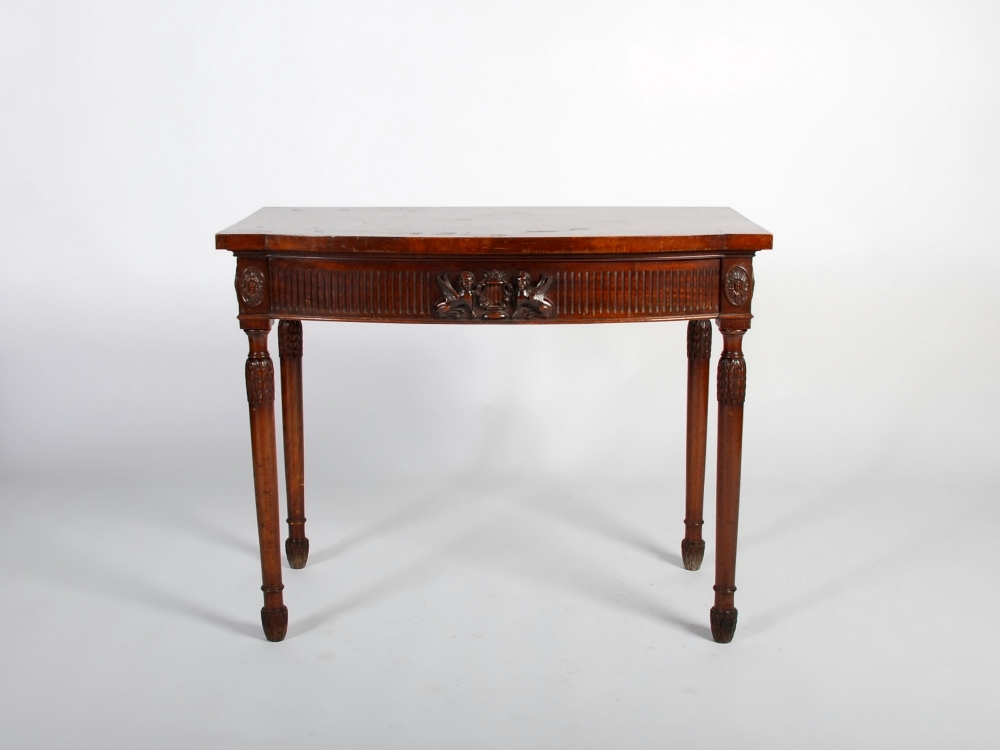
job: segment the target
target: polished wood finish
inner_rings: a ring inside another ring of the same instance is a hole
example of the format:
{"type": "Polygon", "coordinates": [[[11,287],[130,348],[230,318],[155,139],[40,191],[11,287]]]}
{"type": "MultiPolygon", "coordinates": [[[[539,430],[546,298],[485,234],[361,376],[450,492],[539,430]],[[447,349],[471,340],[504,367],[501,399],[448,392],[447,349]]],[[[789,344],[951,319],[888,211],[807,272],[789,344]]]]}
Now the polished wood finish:
{"type": "Polygon", "coordinates": [[[278,318],[284,449],[289,532],[285,551],[292,569],[306,565],[302,385],[302,320],[323,320],[484,325],[688,320],[688,375],[684,567],[698,571],[706,549],[702,533],[712,319],[717,322],[724,341],[717,371],[718,433],[715,603],[709,614],[714,640],[730,642],[736,629],[735,574],[746,372],[741,339],[750,326],[754,252],[772,247],[772,235],[728,208],[605,208],[393,209],[271,208],[261,210],[216,236],[216,247],[233,251],[237,260],[235,283],[241,327],[248,333],[247,387],[264,597],[262,620],[268,640],[282,640],[288,623],[282,596],[274,414],[273,366],[267,350],[267,333],[278,318]]]}
{"type": "Polygon", "coordinates": [[[716,560],[715,603],[711,611],[711,626],[714,639],[722,644],[732,641],[737,621],[737,611],[734,604],[737,536],[740,492],[743,419],[746,379],[746,368],[742,350],[743,331],[723,328],[724,349],[719,362],[717,387],[718,407],[717,490],[716,529],[716,560]]]}
{"type": "Polygon", "coordinates": [[[715,602],[710,612],[710,620],[713,637],[718,643],[729,643],[733,638],[737,623],[737,610],[734,603],[738,521],[740,494],[744,405],[747,385],[747,368],[742,349],[743,336],[751,325],[750,304],[753,292],[753,271],[750,257],[728,256],[722,259],[720,271],[721,278],[719,327],[723,340],[723,350],[719,358],[717,378],[718,422],[716,511],[716,561],[715,602]]]}
{"type": "Polygon", "coordinates": [[[263,250],[309,253],[391,254],[416,255],[436,254],[479,255],[505,254],[524,255],[670,253],[679,252],[753,251],[771,248],[772,235],[729,208],[595,207],[513,208],[264,208],[216,235],[216,247],[234,251],[263,250]]]}
{"type": "Polygon", "coordinates": [[[296,320],[282,320],[279,324],[279,353],[281,378],[282,419],[289,536],[285,543],[286,554],[290,567],[297,570],[305,567],[308,558],[309,542],[305,535],[303,407],[302,386],[302,365],[303,335],[301,322],[296,320]]]}
{"type": "Polygon", "coordinates": [[[682,541],[682,561],[687,570],[699,570],[704,557],[705,543],[702,538],[704,486],[707,436],[707,420],[710,358],[711,354],[711,322],[702,320],[693,320],[688,323],[688,366],[686,463],[685,537],[682,541]]]}
{"type": "MultiPolygon", "coordinates": [[[[694,317],[713,318],[719,311],[719,263],[717,259],[681,257],[629,257],[618,260],[567,258],[520,258],[498,255],[487,258],[452,256],[432,258],[357,258],[271,257],[267,269],[270,278],[267,292],[256,305],[244,303],[240,311],[252,315],[269,303],[272,316],[302,319],[395,322],[448,323],[478,323],[495,319],[486,315],[450,315],[445,307],[450,293],[441,287],[445,280],[461,287],[461,275],[469,274],[475,283],[499,272],[511,286],[521,274],[533,280],[547,278],[553,281],[546,294],[551,300],[551,311],[544,315],[501,316],[514,323],[536,323],[548,320],[566,323],[621,322],[640,320],[685,320],[694,317]]],[[[245,286],[253,288],[263,267],[247,265],[245,286]]]]}
{"type": "Polygon", "coordinates": [[[280,531],[274,409],[274,379],[273,364],[267,348],[267,339],[271,326],[270,321],[246,329],[250,349],[245,369],[250,418],[252,456],[259,543],[261,558],[264,604],[261,614],[263,628],[268,641],[279,641],[284,638],[287,627],[287,610],[283,603],[280,548],[280,531]]]}

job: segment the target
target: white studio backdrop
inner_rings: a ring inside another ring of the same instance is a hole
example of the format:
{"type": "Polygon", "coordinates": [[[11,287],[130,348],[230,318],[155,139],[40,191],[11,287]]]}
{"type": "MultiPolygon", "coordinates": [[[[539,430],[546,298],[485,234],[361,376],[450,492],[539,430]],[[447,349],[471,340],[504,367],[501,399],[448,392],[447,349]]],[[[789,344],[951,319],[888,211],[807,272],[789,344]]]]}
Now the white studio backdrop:
{"type": "MultiPolygon", "coordinates": [[[[3,27],[3,296],[14,317],[3,347],[2,458],[4,475],[89,472],[211,469],[221,448],[246,453],[239,380],[245,343],[233,317],[232,257],[212,249],[212,234],[263,205],[730,205],[775,233],[775,250],[758,255],[756,320],[747,340],[750,373],[748,470],[769,480],[805,481],[890,471],[941,481],[988,476],[991,427],[998,413],[996,349],[990,345],[998,259],[993,214],[998,196],[996,9],[990,4],[738,4],[699,9],[689,4],[472,3],[200,4],[33,3],[7,6],[3,27]]],[[[388,438],[405,460],[395,465],[377,451],[360,451],[340,472],[419,471],[469,451],[468,444],[420,440],[426,430],[457,415],[479,425],[488,406],[505,402],[521,417],[544,408],[533,456],[582,469],[596,452],[643,472],[653,471],[666,434],[655,414],[682,403],[682,325],[478,332],[310,325],[307,329],[309,399],[326,388],[329,408],[370,414],[372,427],[349,420],[365,442],[388,438]],[[350,408],[336,397],[353,382],[350,408]],[[503,368],[521,357],[533,367],[503,368]]],[[[331,430],[311,430],[311,438],[344,449],[331,414],[331,430]]]]}
{"type": "MultiPolygon", "coordinates": [[[[895,487],[891,500],[934,487],[955,495],[995,492],[1000,363],[996,334],[1000,185],[1000,5],[988,2],[534,2],[195,3],[5,2],[0,13],[0,297],[12,316],[0,348],[0,476],[8,483],[129,483],[130,487],[216,483],[251,490],[243,368],[247,340],[237,327],[233,256],[214,249],[213,234],[263,206],[707,205],[732,207],[775,234],[775,249],[757,254],[753,328],[744,341],[749,370],[743,486],[763,518],[769,490],[802,497],[799,514],[837,503],[850,488],[895,487]]],[[[684,324],[480,328],[307,323],[305,327],[306,486],[455,485],[479,475],[492,481],[630,483],[683,487],[684,324]]],[[[951,525],[950,509],[919,506],[951,525]]]]}

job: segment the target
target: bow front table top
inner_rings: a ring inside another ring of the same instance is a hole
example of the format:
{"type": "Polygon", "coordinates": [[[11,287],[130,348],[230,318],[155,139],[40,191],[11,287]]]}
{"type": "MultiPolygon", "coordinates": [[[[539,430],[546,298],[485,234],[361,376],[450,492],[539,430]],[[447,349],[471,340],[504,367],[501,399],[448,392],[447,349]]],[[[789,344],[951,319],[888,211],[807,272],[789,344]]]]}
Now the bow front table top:
{"type": "Polygon", "coordinates": [[[261,614],[265,636],[273,642],[284,639],[289,614],[283,603],[274,402],[274,371],[266,340],[276,318],[278,332],[288,524],[285,552],[291,568],[305,567],[309,546],[305,533],[302,390],[302,320],[325,320],[485,325],[503,325],[688,320],[688,373],[685,536],[681,543],[684,567],[698,571],[706,549],[702,537],[711,321],[717,322],[723,341],[717,372],[718,421],[715,602],[709,613],[713,637],[721,644],[732,640],[736,627],[735,570],[746,367],[741,340],[750,326],[754,253],[772,247],[772,235],[729,208],[562,207],[558,208],[264,208],[216,235],[216,248],[231,250],[236,257],[236,290],[240,324],[249,339],[246,379],[264,598],[261,614]]]}

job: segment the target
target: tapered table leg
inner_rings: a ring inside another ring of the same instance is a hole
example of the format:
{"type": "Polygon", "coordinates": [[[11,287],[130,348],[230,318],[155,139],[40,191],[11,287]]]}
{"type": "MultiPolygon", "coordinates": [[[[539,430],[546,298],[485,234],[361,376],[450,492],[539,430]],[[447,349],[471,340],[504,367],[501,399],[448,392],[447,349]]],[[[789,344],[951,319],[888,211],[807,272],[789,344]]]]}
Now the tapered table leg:
{"type": "Polygon", "coordinates": [[[719,364],[718,396],[719,400],[719,443],[716,512],[715,604],[711,612],[712,636],[718,643],[730,643],[736,630],[736,541],[740,507],[740,474],[743,452],[743,403],[746,397],[747,371],[746,361],[743,357],[743,331],[724,329],[722,330],[723,348],[719,364]]]}
{"type": "Polygon", "coordinates": [[[716,525],[716,563],[715,604],[711,610],[711,627],[714,640],[720,643],[729,643],[734,635],[737,622],[737,612],[734,601],[738,520],[740,493],[743,418],[746,384],[746,365],[742,350],[742,339],[745,331],[722,328],[723,348],[718,368],[717,392],[718,402],[717,518],[716,525]]]}
{"type": "Polygon", "coordinates": [[[711,348],[711,322],[706,320],[695,320],[688,323],[687,435],[686,440],[686,486],[685,537],[682,541],[682,558],[685,569],[694,571],[699,569],[704,558],[705,543],[702,537],[707,431],[708,385],[711,348]]]}
{"type": "Polygon", "coordinates": [[[249,340],[249,354],[246,364],[246,381],[249,406],[255,494],[264,597],[264,605],[261,611],[262,624],[265,635],[269,641],[281,641],[285,636],[287,628],[287,609],[283,603],[281,574],[280,527],[274,411],[274,376],[273,365],[267,349],[267,339],[271,324],[268,320],[265,328],[246,330],[249,340]]]}
{"type": "Polygon", "coordinates": [[[291,567],[297,569],[305,567],[309,551],[309,542],[305,535],[304,490],[303,398],[302,393],[302,323],[296,320],[282,320],[278,327],[279,352],[281,376],[281,394],[284,454],[289,536],[285,543],[286,556],[291,567]]]}

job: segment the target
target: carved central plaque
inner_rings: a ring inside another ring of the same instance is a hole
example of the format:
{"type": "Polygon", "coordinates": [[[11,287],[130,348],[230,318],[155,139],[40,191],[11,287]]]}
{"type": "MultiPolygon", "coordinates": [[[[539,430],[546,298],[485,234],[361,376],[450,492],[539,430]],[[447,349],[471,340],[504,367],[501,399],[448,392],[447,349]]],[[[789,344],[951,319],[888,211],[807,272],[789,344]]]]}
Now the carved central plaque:
{"type": "Polygon", "coordinates": [[[435,314],[440,318],[497,320],[515,318],[526,319],[535,317],[550,318],[554,312],[554,303],[545,295],[552,284],[552,278],[540,275],[537,283],[532,283],[531,275],[523,271],[518,273],[512,283],[504,271],[492,270],[484,273],[479,281],[471,271],[463,271],[458,276],[458,289],[452,284],[449,272],[437,276],[437,283],[444,297],[435,304],[435,314]]]}

